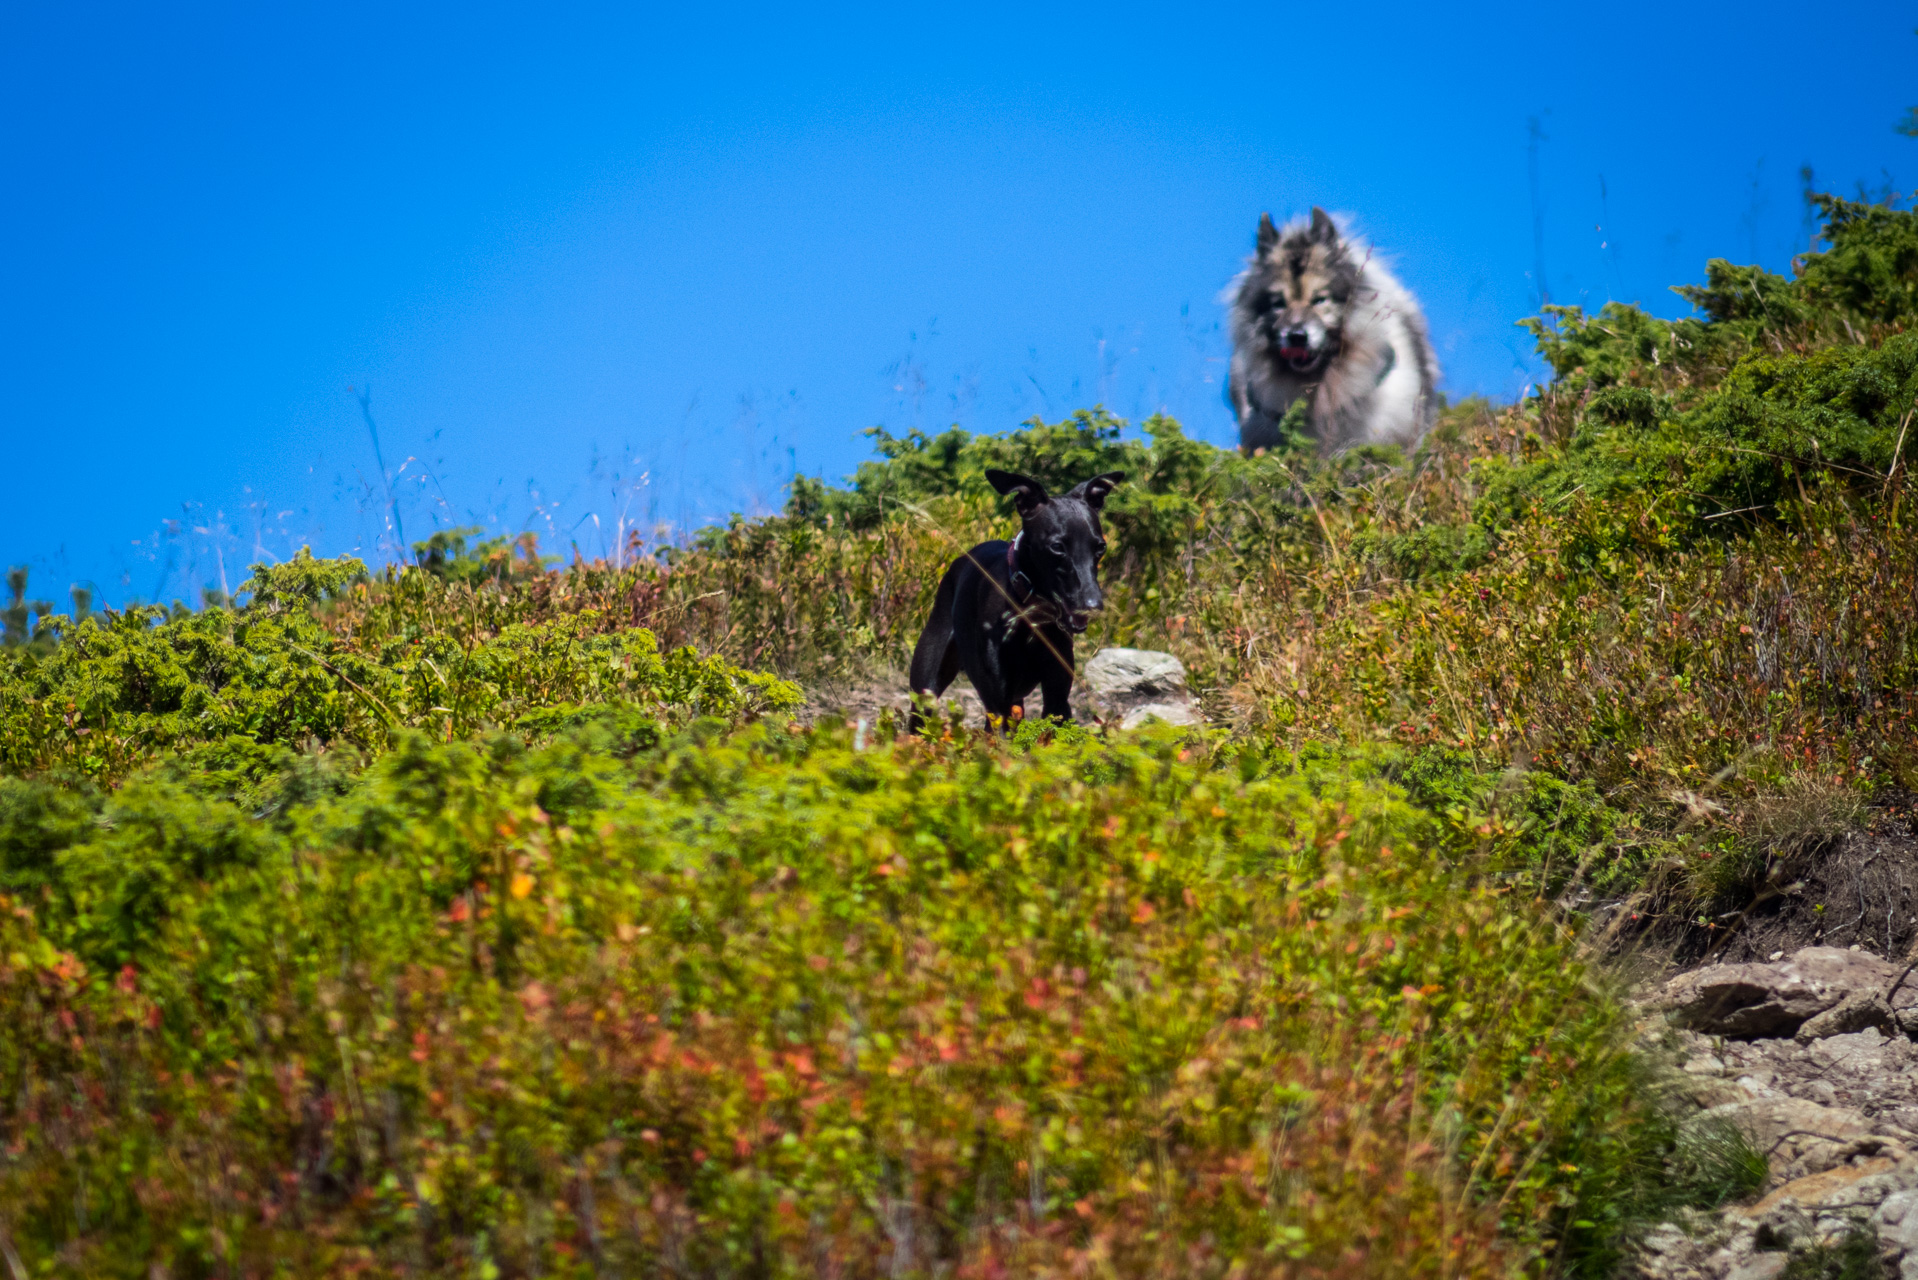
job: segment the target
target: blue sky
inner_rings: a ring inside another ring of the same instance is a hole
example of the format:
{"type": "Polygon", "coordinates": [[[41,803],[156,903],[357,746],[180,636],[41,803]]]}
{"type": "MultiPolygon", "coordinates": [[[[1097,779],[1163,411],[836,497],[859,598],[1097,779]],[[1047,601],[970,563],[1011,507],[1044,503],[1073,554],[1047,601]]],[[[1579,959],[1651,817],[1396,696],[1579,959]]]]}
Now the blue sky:
{"type": "Polygon", "coordinates": [[[1783,268],[1808,239],[1798,168],[1845,192],[1918,187],[1918,144],[1891,127],[1918,98],[1918,9],[1868,4],[1408,5],[882,8],[323,5],[13,5],[1,61],[0,312],[9,501],[0,515],[0,560],[31,565],[36,596],[88,582],[107,601],[188,596],[307,541],[324,553],[389,554],[386,490],[358,397],[366,393],[408,540],[450,523],[540,531],[546,549],[600,554],[623,526],[677,526],[778,505],[793,469],[838,478],[869,453],[866,426],[996,429],[1097,402],[1132,420],[1165,408],[1203,438],[1229,442],[1218,294],[1249,247],[1255,217],[1323,206],[1357,215],[1425,304],[1452,394],[1515,395],[1538,371],[1514,322],[1537,305],[1539,265],[1554,301],[1634,300],[1675,315],[1667,285],[1697,278],[1712,255],[1783,268]]]}

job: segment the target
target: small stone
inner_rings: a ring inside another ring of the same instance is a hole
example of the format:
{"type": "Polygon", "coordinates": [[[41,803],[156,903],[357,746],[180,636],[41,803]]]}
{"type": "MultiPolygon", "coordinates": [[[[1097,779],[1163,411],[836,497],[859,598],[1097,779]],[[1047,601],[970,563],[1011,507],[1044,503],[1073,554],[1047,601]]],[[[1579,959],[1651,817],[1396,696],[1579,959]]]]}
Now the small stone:
{"type": "Polygon", "coordinates": [[[1874,1214],[1877,1232],[1881,1241],[1906,1250],[1909,1258],[1918,1248],[1918,1212],[1913,1209],[1918,1203],[1918,1190],[1906,1189],[1891,1193],[1880,1205],[1874,1214]]]}
{"type": "Polygon", "coordinates": [[[1187,726],[1202,723],[1201,719],[1189,704],[1155,702],[1136,707],[1127,712],[1121,721],[1120,728],[1126,730],[1135,729],[1153,720],[1176,726],[1187,726]]]}
{"type": "Polygon", "coordinates": [[[1786,953],[1782,950],[1775,950],[1767,957],[1769,961],[1775,962],[1783,958],[1786,953]]]}

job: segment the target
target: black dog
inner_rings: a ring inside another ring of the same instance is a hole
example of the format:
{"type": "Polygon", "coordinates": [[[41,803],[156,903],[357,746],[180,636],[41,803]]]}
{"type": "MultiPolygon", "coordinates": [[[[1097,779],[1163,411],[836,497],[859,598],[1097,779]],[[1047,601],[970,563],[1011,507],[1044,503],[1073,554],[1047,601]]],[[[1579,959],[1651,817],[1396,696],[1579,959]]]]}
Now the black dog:
{"type": "MultiPolygon", "coordinates": [[[[1104,606],[1096,570],[1106,548],[1099,517],[1105,497],[1125,475],[1115,471],[1085,481],[1060,498],[1050,498],[1038,482],[1020,475],[990,469],[984,474],[999,493],[1013,495],[1023,528],[1013,541],[982,542],[953,563],[939,583],[931,617],[915,647],[909,676],[914,695],[940,696],[962,669],[970,679],[987,712],[1010,729],[1035,685],[1043,687],[1045,717],[1071,720],[1068,697],[1074,675],[1072,635],[1085,631],[1089,613],[1104,606]]],[[[915,732],[923,721],[916,707],[909,723],[915,732]]]]}

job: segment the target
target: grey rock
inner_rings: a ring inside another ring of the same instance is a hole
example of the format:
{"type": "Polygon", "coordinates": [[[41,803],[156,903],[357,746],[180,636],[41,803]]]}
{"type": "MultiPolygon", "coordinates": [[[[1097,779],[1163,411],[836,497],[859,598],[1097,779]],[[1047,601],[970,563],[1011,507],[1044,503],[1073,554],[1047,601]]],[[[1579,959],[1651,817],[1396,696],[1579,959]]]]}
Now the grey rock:
{"type": "Polygon", "coordinates": [[[1726,1274],[1726,1280],[1774,1280],[1785,1271],[1791,1260],[1790,1255],[1778,1252],[1756,1253],[1745,1261],[1735,1264],[1726,1274]]]}
{"type": "MultiPolygon", "coordinates": [[[[1918,1207],[1918,1189],[1905,1189],[1893,1192],[1882,1202],[1874,1216],[1881,1225],[1888,1227],[1897,1227],[1904,1224],[1908,1216],[1913,1218],[1911,1225],[1913,1229],[1918,1229],[1918,1215],[1912,1214],[1913,1207],[1918,1207]]],[[[1918,1245],[1918,1238],[1907,1242],[1908,1245],[1918,1245]]]]}
{"type": "Polygon", "coordinates": [[[1174,655],[1158,651],[1114,647],[1101,650],[1086,663],[1082,674],[1096,696],[1107,699],[1151,699],[1162,695],[1185,692],[1187,671],[1174,655]]]}
{"type": "MultiPolygon", "coordinates": [[[[1883,991],[1897,974],[1895,968],[1871,954],[1830,947],[1810,947],[1779,963],[1719,965],[1692,971],[1668,983],[1659,1001],[1670,1009],[1677,1025],[1710,1034],[1747,1039],[1790,1036],[1814,1017],[1836,1007],[1851,996],[1883,991]]],[[[1838,1034],[1856,1027],[1833,1027],[1827,1034],[1838,1034]]]]}
{"type": "Polygon", "coordinates": [[[1827,1106],[1799,1097],[1761,1097],[1714,1110],[1740,1127],[1755,1148],[1767,1157],[1775,1175],[1794,1180],[1825,1172],[1860,1156],[1874,1156],[1897,1144],[1891,1136],[1879,1133],[1869,1117],[1852,1108],[1827,1106]]]}
{"type": "Polygon", "coordinates": [[[1882,1202],[1872,1216],[1871,1222],[1882,1246],[1888,1252],[1901,1251],[1903,1256],[1902,1273],[1908,1276],[1918,1272],[1918,1189],[1908,1188],[1895,1191],[1882,1202]]]}
{"type": "Polygon", "coordinates": [[[1153,720],[1158,720],[1170,725],[1181,726],[1202,724],[1202,718],[1188,701],[1176,702],[1153,702],[1132,708],[1125,713],[1119,727],[1125,730],[1135,729],[1153,720]]]}
{"type": "Polygon", "coordinates": [[[1813,1016],[1800,1025],[1793,1036],[1801,1044],[1838,1035],[1854,1033],[1870,1028],[1881,1029],[1896,1028],[1893,1013],[1880,990],[1853,991],[1838,1004],[1813,1016]]]}
{"type": "Polygon", "coordinates": [[[1204,719],[1186,685],[1186,669],[1174,655],[1165,652],[1126,648],[1106,648],[1093,655],[1080,669],[1081,680],[1075,686],[1075,713],[1086,719],[1097,719],[1130,730],[1154,720],[1173,725],[1198,725],[1204,719]]]}
{"type": "Polygon", "coordinates": [[[1918,1082],[1918,1046],[1903,1033],[1908,1020],[1918,1026],[1918,992],[1901,988],[1887,1003],[1884,992],[1900,970],[1863,951],[1811,947],[1777,963],[1706,967],[1666,985],[1662,999],[1678,1028],[1659,1032],[1672,1056],[1671,1080],[1705,1112],[1734,1122],[1768,1162],[1769,1174],[1762,1197],[1711,1211],[1687,1210],[1643,1236],[1630,1271],[1644,1280],[1777,1280],[1792,1258],[1813,1247],[1834,1245],[1862,1225],[1875,1233],[1882,1257],[1906,1280],[1918,1280],[1918,1082]]]}
{"type": "Polygon", "coordinates": [[[1875,1131],[1914,1146],[1918,1132],[1918,1046],[1901,1035],[1887,1035],[1874,1027],[1857,1032],[1832,1036],[1802,1046],[1790,1040],[1718,1041],[1692,1033],[1680,1033],[1694,1057],[1707,1050],[1726,1063],[1719,1077],[1687,1076],[1691,1093],[1704,1107],[1765,1097],[1793,1097],[1823,1105],[1854,1109],[1869,1118],[1875,1131]]]}

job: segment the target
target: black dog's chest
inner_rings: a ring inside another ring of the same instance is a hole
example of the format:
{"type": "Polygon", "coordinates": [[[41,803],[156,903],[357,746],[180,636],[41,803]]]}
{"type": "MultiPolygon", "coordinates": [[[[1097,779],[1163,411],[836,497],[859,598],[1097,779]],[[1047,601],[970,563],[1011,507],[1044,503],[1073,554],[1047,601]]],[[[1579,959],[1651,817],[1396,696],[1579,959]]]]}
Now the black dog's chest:
{"type": "Polygon", "coordinates": [[[1009,602],[1001,602],[997,608],[988,609],[981,623],[981,639],[997,642],[1002,648],[1050,652],[1058,647],[1058,610],[1050,601],[1035,597],[1017,606],[1009,602]]]}

